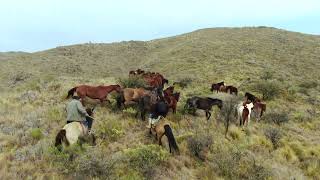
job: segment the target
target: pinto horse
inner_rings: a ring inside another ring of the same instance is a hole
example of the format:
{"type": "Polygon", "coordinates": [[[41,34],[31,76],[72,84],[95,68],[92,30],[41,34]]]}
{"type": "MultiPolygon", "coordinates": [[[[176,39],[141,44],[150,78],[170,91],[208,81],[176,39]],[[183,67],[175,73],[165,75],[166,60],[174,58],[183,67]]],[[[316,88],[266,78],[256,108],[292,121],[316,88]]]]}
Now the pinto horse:
{"type": "Polygon", "coordinates": [[[101,103],[106,100],[109,101],[107,98],[107,96],[110,92],[115,91],[119,93],[121,92],[121,87],[118,85],[100,86],[94,86],[84,85],[80,85],[69,90],[66,98],[68,98],[74,94],[74,92],[76,92],[80,98],[88,97],[92,99],[99,99],[101,103]]]}
{"type": "Polygon", "coordinates": [[[242,103],[238,105],[238,119],[240,123],[240,127],[245,125],[246,122],[246,126],[248,125],[250,121],[250,117],[253,106],[254,106],[252,102],[249,103],[248,101],[243,103],[242,103]]]}
{"type": "Polygon", "coordinates": [[[162,138],[165,134],[166,135],[168,140],[169,148],[170,153],[176,152],[178,154],[180,153],[176,141],[172,132],[172,130],[170,126],[169,122],[163,119],[162,119],[157,123],[156,123],[155,127],[151,128],[150,131],[151,134],[155,134],[156,139],[161,147],[162,143],[162,138]],[[153,132],[155,133],[152,133],[153,132]]]}
{"type": "Polygon", "coordinates": [[[210,111],[212,110],[212,106],[215,105],[217,105],[219,109],[221,109],[223,104],[222,100],[218,99],[216,99],[208,97],[200,97],[194,96],[196,97],[189,98],[186,103],[185,108],[190,109],[190,107],[193,111],[194,116],[195,115],[196,109],[200,109],[205,111],[207,120],[209,120],[211,116],[211,115],[210,111]]]}

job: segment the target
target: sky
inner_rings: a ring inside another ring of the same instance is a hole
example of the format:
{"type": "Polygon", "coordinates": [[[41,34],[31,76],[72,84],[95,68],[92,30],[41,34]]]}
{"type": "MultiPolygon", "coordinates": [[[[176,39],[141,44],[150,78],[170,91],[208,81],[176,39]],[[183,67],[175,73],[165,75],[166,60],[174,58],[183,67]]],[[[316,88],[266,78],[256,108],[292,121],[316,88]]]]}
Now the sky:
{"type": "Polygon", "coordinates": [[[149,40],[181,34],[204,28],[225,27],[262,26],[269,26],[299,32],[310,34],[320,35],[320,0],[113,0],[0,0],[0,52],[11,51],[20,51],[33,52],[68,45],[91,42],[96,43],[106,43],[133,40],[149,40]]]}

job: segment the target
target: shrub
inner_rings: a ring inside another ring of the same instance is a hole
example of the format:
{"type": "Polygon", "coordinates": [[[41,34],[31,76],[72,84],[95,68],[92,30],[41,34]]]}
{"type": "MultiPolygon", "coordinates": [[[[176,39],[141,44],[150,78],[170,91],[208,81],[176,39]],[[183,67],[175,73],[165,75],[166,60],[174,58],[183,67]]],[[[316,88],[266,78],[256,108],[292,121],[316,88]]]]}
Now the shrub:
{"type": "Polygon", "coordinates": [[[220,111],[220,115],[218,119],[219,120],[223,122],[226,130],[225,132],[225,136],[227,135],[229,128],[231,122],[235,122],[236,120],[235,115],[235,111],[236,111],[235,107],[237,104],[239,100],[238,97],[228,97],[223,103],[222,109],[220,111]]]}
{"type": "Polygon", "coordinates": [[[131,149],[132,148],[124,150],[124,154],[128,162],[131,167],[132,168],[140,172],[145,175],[149,174],[150,171],[155,168],[168,159],[169,155],[168,151],[164,150],[164,149],[157,145],[142,145],[137,148],[131,149]]]}
{"type": "Polygon", "coordinates": [[[273,73],[270,71],[264,71],[261,76],[261,79],[265,80],[269,80],[273,78],[273,73]]]}
{"type": "Polygon", "coordinates": [[[200,135],[194,136],[189,138],[188,141],[188,148],[192,155],[193,155],[201,160],[205,160],[206,158],[206,153],[205,151],[210,147],[213,142],[212,137],[209,135],[202,134],[200,135]]]}
{"type": "Polygon", "coordinates": [[[92,149],[89,153],[89,150],[86,154],[79,157],[75,160],[74,164],[77,164],[76,169],[75,167],[76,172],[83,176],[94,177],[104,178],[108,178],[112,172],[112,169],[114,164],[113,160],[109,159],[106,158],[105,154],[100,153],[102,152],[96,152],[99,150],[92,151],[92,149]]]}
{"type": "Polygon", "coordinates": [[[303,82],[298,85],[302,88],[310,89],[311,88],[316,88],[318,85],[318,83],[313,81],[305,81],[307,82],[303,82]]]}
{"type": "Polygon", "coordinates": [[[272,142],[274,149],[277,149],[279,146],[279,142],[281,138],[282,135],[278,129],[274,128],[268,128],[270,129],[266,129],[264,133],[267,138],[272,142]]]}
{"type": "Polygon", "coordinates": [[[40,140],[43,136],[43,135],[40,129],[38,128],[34,128],[36,129],[32,129],[30,133],[31,137],[36,140],[40,140]]]}
{"type": "Polygon", "coordinates": [[[123,78],[118,80],[118,83],[124,88],[143,88],[147,87],[147,85],[145,81],[141,78],[137,77],[130,77],[128,78],[123,78]]]}
{"type": "Polygon", "coordinates": [[[264,100],[270,100],[278,96],[279,96],[281,89],[279,84],[275,81],[261,81],[253,85],[255,90],[262,94],[264,100]]]}
{"type": "Polygon", "coordinates": [[[262,117],[263,121],[264,121],[268,123],[274,123],[278,125],[283,124],[281,123],[285,123],[289,121],[289,117],[287,113],[285,112],[270,112],[268,113],[267,113],[262,117]]]}
{"type": "Polygon", "coordinates": [[[213,157],[213,163],[211,164],[211,168],[217,173],[221,176],[225,177],[227,179],[267,179],[271,177],[270,171],[268,169],[261,165],[256,163],[254,156],[253,156],[248,153],[244,151],[240,151],[239,149],[235,148],[230,148],[222,150],[220,149],[213,157]]]}
{"type": "Polygon", "coordinates": [[[173,85],[177,85],[181,87],[181,88],[185,88],[191,84],[193,80],[191,78],[187,77],[185,78],[184,78],[178,81],[179,82],[174,82],[173,85]]]}
{"type": "Polygon", "coordinates": [[[97,131],[97,136],[98,136],[103,139],[107,139],[113,142],[115,141],[124,135],[124,130],[123,132],[122,126],[120,122],[114,119],[112,119],[112,120],[104,122],[103,123],[103,124],[99,126],[96,131],[97,131]]]}

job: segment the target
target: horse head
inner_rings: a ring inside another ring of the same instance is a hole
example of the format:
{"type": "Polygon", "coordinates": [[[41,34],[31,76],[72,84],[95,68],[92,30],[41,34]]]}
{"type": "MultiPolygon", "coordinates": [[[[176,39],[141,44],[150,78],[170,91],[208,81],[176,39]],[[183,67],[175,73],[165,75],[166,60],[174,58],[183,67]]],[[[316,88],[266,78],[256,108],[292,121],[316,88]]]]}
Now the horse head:
{"type": "Polygon", "coordinates": [[[119,93],[123,90],[122,89],[120,85],[114,85],[114,90],[119,93]]]}

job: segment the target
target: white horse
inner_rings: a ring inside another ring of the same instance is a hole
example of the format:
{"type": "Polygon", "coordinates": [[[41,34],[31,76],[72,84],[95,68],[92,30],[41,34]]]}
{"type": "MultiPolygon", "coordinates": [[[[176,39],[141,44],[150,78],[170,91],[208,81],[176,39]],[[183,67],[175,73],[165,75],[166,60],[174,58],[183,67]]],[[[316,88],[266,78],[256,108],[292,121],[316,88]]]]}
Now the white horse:
{"type": "Polygon", "coordinates": [[[248,125],[250,121],[250,117],[252,110],[254,106],[252,102],[248,103],[248,105],[245,101],[245,103],[240,103],[237,108],[238,112],[238,119],[240,123],[240,127],[241,125],[245,125],[245,121],[246,123],[247,121],[246,126],[248,125]]]}
{"type": "Polygon", "coordinates": [[[86,126],[79,122],[72,122],[67,124],[59,131],[59,132],[56,137],[55,142],[55,146],[60,150],[61,150],[61,146],[68,146],[74,144],[78,142],[81,144],[83,142],[87,142],[92,145],[95,145],[95,141],[96,139],[94,135],[92,134],[88,134],[88,130],[86,126]]]}
{"type": "MultiPolygon", "coordinates": [[[[83,143],[81,142],[87,142],[92,145],[95,145],[95,141],[96,139],[94,135],[92,134],[88,134],[88,129],[83,123],[79,122],[73,122],[66,124],[58,133],[55,140],[55,145],[60,151],[63,146],[68,146],[74,144],[78,142],[81,144],[83,143]]],[[[91,108],[87,108],[86,110],[89,115],[92,116],[93,114],[94,108],[90,109],[91,108]]],[[[92,120],[94,119],[91,116],[92,120]]]]}

